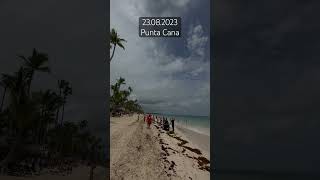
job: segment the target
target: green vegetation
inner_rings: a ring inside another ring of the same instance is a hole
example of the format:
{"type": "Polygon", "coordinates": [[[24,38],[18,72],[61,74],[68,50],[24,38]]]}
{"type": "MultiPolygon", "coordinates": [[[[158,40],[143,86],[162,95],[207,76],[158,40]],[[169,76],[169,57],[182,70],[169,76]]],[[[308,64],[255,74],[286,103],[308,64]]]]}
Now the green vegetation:
{"type": "Polygon", "coordinates": [[[110,107],[111,115],[114,116],[120,116],[123,114],[142,113],[143,113],[142,107],[139,105],[137,100],[130,100],[129,97],[132,92],[132,88],[130,86],[126,89],[122,89],[121,86],[126,84],[124,78],[120,77],[114,85],[111,85],[112,94],[110,98],[110,107]]]}
{"type": "MultiPolygon", "coordinates": [[[[143,108],[139,105],[137,100],[130,100],[129,98],[133,90],[130,86],[126,89],[121,88],[122,86],[126,84],[124,78],[120,77],[114,85],[111,85],[111,89],[110,104],[110,112],[112,116],[120,116],[124,114],[141,113],[143,113],[143,108]]],[[[122,43],[127,41],[124,39],[120,38],[116,30],[112,28],[110,34],[110,50],[112,47],[112,54],[110,60],[111,61],[114,56],[115,48],[118,46],[122,48],[122,49],[126,49],[122,43]]]]}
{"type": "Polygon", "coordinates": [[[125,49],[124,45],[121,43],[126,42],[126,40],[122,38],[120,38],[116,30],[112,28],[111,32],[110,33],[110,50],[112,47],[113,51],[112,49],[112,54],[110,58],[110,62],[113,59],[116,47],[118,46],[122,48],[123,49],[125,49]]]}
{"type": "Polygon", "coordinates": [[[96,165],[106,165],[107,162],[104,156],[101,139],[96,137],[91,134],[88,128],[88,122],[84,120],[77,123],[76,122],[64,120],[64,107],[66,106],[68,97],[72,94],[72,89],[70,83],[65,80],[59,80],[58,86],[56,90],[48,89],[37,91],[32,91],[32,82],[36,72],[50,73],[50,69],[47,65],[48,59],[48,54],[41,53],[34,49],[32,55],[28,57],[22,56],[17,56],[24,61],[16,73],[10,74],[2,74],[1,79],[1,85],[4,89],[1,100],[0,113],[0,168],[5,174],[15,173],[15,175],[21,175],[23,168],[20,164],[31,159],[38,159],[38,166],[43,168],[61,166],[68,158],[69,166],[71,162],[84,161],[91,165],[92,171],[96,165]],[[47,162],[41,164],[39,162],[47,162]]]}

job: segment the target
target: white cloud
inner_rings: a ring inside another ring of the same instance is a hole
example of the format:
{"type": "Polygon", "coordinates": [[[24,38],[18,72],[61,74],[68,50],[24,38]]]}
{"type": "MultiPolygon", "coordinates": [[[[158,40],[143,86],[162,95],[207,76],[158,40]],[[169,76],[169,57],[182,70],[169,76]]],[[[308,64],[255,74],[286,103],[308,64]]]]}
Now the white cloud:
{"type": "MultiPolygon", "coordinates": [[[[208,37],[204,34],[201,24],[189,30],[189,37],[187,40],[187,48],[189,56],[185,57],[180,56],[168,52],[166,43],[156,38],[140,38],[138,35],[138,16],[144,16],[143,13],[151,10],[143,8],[152,8],[148,2],[127,0],[117,1],[111,0],[111,27],[115,28],[121,37],[127,40],[125,44],[126,50],[118,49],[116,50],[114,58],[111,63],[111,83],[114,83],[120,76],[125,78],[127,82],[133,89],[135,98],[142,102],[143,107],[147,110],[152,111],[172,113],[181,113],[202,114],[209,115],[209,109],[209,82],[210,64],[208,60],[205,61],[205,47],[208,42],[208,37]],[[196,79],[187,78],[190,76],[198,76],[202,78],[196,79]]],[[[189,3],[189,0],[174,1],[176,9],[160,9],[165,6],[164,1],[160,2],[158,13],[173,14],[181,9],[185,9],[189,3]]],[[[181,52],[182,48],[186,46],[181,46],[181,52]]]]}
{"type": "Polygon", "coordinates": [[[124,1],[128,3],[128,6],[130,6],[135,9],[134,12],[140,16],[178,16],[185,11],[187,7],[190,3],[190,0],[159,0],[155,1],[145,0],[126,0],[124,1]]]}
{"type": "Polygon", "coordinates": [[[205,52],[205,46],[208,41],[208,37],[207,37],[203,35],[204,33],[203,28],[201,25],[197,25],[189,31],[188,36],[189,36],[187,42],[187,47],[188,47],[190,51],[192,51],[196,52],[196,54],[200,56],[204,56],[205,52]]]}
{"type": "Polygon", "coordinates": [[[198,67],[200,68],[195,69],[189,73],[193,76],[198,76],[200,73],[204,71],[203,67],[198,67]]]}

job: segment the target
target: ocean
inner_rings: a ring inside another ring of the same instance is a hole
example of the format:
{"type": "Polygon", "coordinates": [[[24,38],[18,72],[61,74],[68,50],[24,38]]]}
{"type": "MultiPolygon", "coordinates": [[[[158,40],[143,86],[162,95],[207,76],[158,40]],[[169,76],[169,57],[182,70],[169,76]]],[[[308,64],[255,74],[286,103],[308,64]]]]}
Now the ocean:
{"type": "Polygon", "coordinates": [[[184,115],[154,114],[156,116],[162,116],[167,117],[169,121],[171,117],[172,118],[175,118],[175,128],[185,135],[191,142],[195,144],[202,150],[204,150],[204,153],[207,154],[207,155],[210,160],[210,120],[209,116],[190,116],[184,115]]]}
{"type": "Polygon", "coordinates": [[[183,115],[176,115],[162,114],[158,114],[152,113],[156,116],[163,116],[168,118],[168,120],[171,118],[175,118],[175,125],[179,128],[183,128],[205,135],[210,136],[210,117],[208,116],[201,116],[183,115]]]}

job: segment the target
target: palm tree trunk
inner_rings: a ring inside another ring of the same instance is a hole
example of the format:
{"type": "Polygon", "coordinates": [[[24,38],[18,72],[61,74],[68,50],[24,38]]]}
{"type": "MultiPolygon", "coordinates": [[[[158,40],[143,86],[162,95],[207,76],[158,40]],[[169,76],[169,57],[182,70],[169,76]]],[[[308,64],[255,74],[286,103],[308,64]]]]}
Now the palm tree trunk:
{"type": "Polygon", "coordinates": [[[13,123],[14,119],[10,118],[12,119],[9,119],[9,135],[12,136],[14,135],[14,121],[13,123]]]}
{"type": "Polygon", "coordinates": [[[37,140],[40,145],[41,143],[41,139],[42,135],[41,137],[42,131],[42,123],[44,115],[44,105],[42,105],[41,109],[41,113],[38,126],[39,130],[38,128],[38,133],[37,137],[38,135],[37,140]]]}
{"type": "Polygon", "coordinates": [[[59,112],[60,108],[58,108],[56,114],[56,123],[55,121],[56,125],[57,126],[59,122],[59,112]]]}
{"type": "MultiPolygon", "coordinates": [[[[59,114],[60,108],[58,108],[56,114],[56,127],[58,125],[59,121],[59,114]]],[[[59,95],[61,98],[62,91],[60,87],[59,88],[59,95]]],[[[59,81],[58,84],[60,84],[59,81]]]]}
{"type": "Polygon", "coordinates": [[[110,60],[111,61],[113,57],[115,52],[116,44],[114,44],[113,49],[113,50],[110,60]]]}
{"type": "Polygon", "coordinates": [[[1,103],[0,108],[0,112],[2,112],[2,110],[5,98],[7,87],[4,88],[4,93],[3,94],[1,103]]]}
{"type": "Polygon", "coordinates": [[[63,124],[64,116],[64,111],[65,103],[63,103],[62,111],[61,122],[61,126],[63,124]]]}
{"type": "Polygon", "coordinates": [[[95,168],[93,164],[91,165],[90,166],[90,175],[89,180],[93,180],[93,173],[95,168]]]}
{"type": "Polygon", "coordinates": [[[47,123],[46,121],[45,125],[44,129],[45,127],[42,139],[42,144],[46,144],[47,142],[48,126],[48,121],[47,123]]]}
{"type": "Polygon", "coordinates": [[[29,95],[30,93],[31,85],[33,77],[34,71],[31,71],[30,75],[29,79],[30,77],[28,84],[28,88],[27,91],[29,95]]]}

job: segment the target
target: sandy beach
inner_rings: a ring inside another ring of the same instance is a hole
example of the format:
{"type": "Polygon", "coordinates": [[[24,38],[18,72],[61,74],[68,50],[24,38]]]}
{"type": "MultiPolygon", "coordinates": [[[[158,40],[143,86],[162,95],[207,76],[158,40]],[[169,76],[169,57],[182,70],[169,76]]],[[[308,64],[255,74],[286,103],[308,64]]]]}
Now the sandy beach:
{"type": "Polygon", "coordinates": [[[176,133],[186,139],[189,143],[193,143],[192,147],[193,146],[196,147],[202,151],[202,154],[204,154],[204,156],[210,160],[210,143],[207,142],[210,142],[210,136],[205,135],[182,127],[177,126],[176,129],[176,133]]]}
{"type": "Polygon", "coordinates": [[[210,179],[210,165],[208,153],[205,149],[192,142],[192,138],[185,136],[181,130],[176,130],[176,132],[172,134],[168,134],[155,124],[153,124],[149,130],[141,115],[139,121],[137,115],[132,116],[112,117],[110,126],[111,135],[110,156],[111,154],[110,165],[111,180],[124,179],[179,179],[198,179],[203,180],[210,179]]]}

